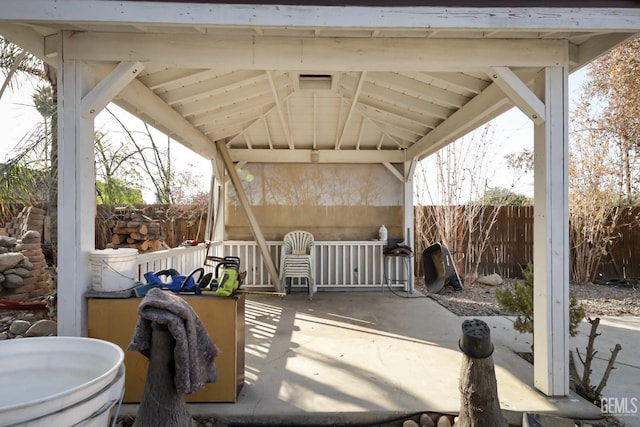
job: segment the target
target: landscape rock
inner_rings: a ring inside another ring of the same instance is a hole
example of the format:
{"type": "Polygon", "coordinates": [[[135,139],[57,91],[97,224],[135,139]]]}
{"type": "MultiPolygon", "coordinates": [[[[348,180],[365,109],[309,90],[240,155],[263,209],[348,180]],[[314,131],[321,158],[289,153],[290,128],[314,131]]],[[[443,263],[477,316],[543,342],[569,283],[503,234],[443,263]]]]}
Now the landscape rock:
{"type": "Polygon", "coordinates": [[[24,284],[23,278],[20,276],[16,274],[5,274],[4,277],[5,277],[5,281],[3,283],[3,287],[6,288],[13,289],[18,288],[24,284]]]}
{"type": "Polygon", "coordinates": [[[431,416],[426,413],[422,413],[424,414],[421,414],[419,419],[420,423],[420,427],[435,427],[435,423],[431,416]]]}
{"type": "Polygon", "coordinates": [[[23,235],[22,239],[21,239],[23,243],[29,243],[40,242],[41,240],[41,236],[39,232],[33,230],[29,230],[23,235]]]}
{"type": "Polygon", "coordinates": [[[421,427],[415,421],[411,420],[405,420],[402,425],[402,427],[421,427]]]}
{"type": "Polygon", "coordinates": [[[0,254],[8,253],[9,251],[9,249],[5,247],[1,246],[0,247],[0,254]]]}
{"type": "Polygon", "coordinates": [[[57,335],[57,323],[52,320],[44,319],[36,322],[23,334],[27,337],[53,336],[57,335]]]}
{"type": "Polygon", "coordinates": [[[3,332],[0,333],[0,341],[4,340],[9,339],[9,337],[8,333],[3,331],[3,332]]]}
{"type": "Polygon", "coordinates": [[[0,284],[2,284],[5,280],[4,274],[0,273],[0,284]]]}
{"type": "Polygon", "coordinates": [[[451,421],[450,421],[448,417],[444,416],[442,416],[438,419],[437,426],[438,427],[452,427],[451,421]]]}
{"type": "Polygon", "coordinates": [[[498,286],[504,283],[504,282],[503,278],[499,275],[495,273],[492,274],[487,276],[479,276],[476,280],[477,282],[485,285],[494,286],[498,286]]]}
{"type": "Polygon", "coordinates": [[[31,323],[27,321],[23,320],[15,320],[11,325],[9,328],[9,333],[13,334],[14,335],[21,335],[25,333],[31,326],[31,323]]]}
{"type": "Polygon", "coordinates": [[[16,265],[16,268],[24,268],[29,270],[33,270],[34,266],[29,260],[30,259],[26,258],[16,265]]]}
{"type": "Polygon", "coordinates": [[[13,248],[17,243],[17,239],[12,237],[4,236],[0,236],[0,247],[9,248],[13,248]]]}
{"type": "Polygon", "coordinates": [[[14,274],[16,274],[21,277],[24,278],[28,277],[32,274],[31,270],[25,268],[17,267],[15,270],[14,274]]]}
{"type": "Polygon", "coordinates": [[[25,258],[23,254],[16,252],[7,252],[9,253],[0,254],[0,272],[3,272],[9,269],[13,268],[25,258]]]}

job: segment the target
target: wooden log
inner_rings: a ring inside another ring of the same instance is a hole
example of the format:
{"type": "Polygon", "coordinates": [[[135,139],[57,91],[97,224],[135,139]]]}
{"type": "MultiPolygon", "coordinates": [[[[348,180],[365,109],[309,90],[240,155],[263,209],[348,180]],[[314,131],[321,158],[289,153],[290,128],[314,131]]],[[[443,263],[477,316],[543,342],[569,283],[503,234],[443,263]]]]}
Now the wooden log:
{"type": "Polygon", "coordinates": [[[154,251],[160,250],[162,249],[162,245],[161,241],[157,240],[149,240],[148,243],[148,249],[154,251]]]}
{"type": "Polygon", "coordinates": [[[120,244],[124,242],[126,238],[126,235],[116,234],[112,234],[111,241],[111,243],[116,244],[120,244]]]}
{"type": "Polygon", "coordinates": [[[118,227],[113,228],[113,233],[120,234],[129,234],[133,233],[146,234],[148,233],[148,229],[146,224],[142,223],[136,223],[130,222],[129,224],[138,224],[134,226],[118,227]]]}
{"type": "Polygon", "coordinates": [[[126,227],[132,229],[133,229],[145,235],[148,231],[147,225],[145,222],[137,221],[128,221],[126,227]]]}
{"type": "Polygon", "coordinates": [[[149,248],[149,240],[138,243],[137,248],[139,251],[144,252],[148,250],[149,248]]]}
{"type": "Polygon", "coordinates": [[[129,236],[131,239],[140,240],[149,240],[149,235],[146,233],[133,232],[129,234],[129,236]]]}
{"type": "Polygon", "coordinates": [[[459,387],[461,398],[460,414],[456,423],[455,427],[509,427],[501,411],[498,398],[494,364],[492,359],[493,345],[490,338],[490,329],[486,323],[477,319],[463,321],[462,327],[462,336],[460,340],[460,347],[464,354],[460,372],[459,387]]]}
{"type": "Polygon", "coordinates": [[[176,390],[173,373],[175,369],[174,351],[175,341],[173,337],[166,326],[152,322],[151,345],[147,378],[141,401],[133,427],[142,427],[172,426],[179,427],[190,426],[192,422],[188,407],[183,396],[176,390]]]}
{"type": "Polygon", "coordinates": [[[130,237],[125,237],[127,243],[132,244],[138,244],[138,240],[136,239],[134,239],[130,237]]]}

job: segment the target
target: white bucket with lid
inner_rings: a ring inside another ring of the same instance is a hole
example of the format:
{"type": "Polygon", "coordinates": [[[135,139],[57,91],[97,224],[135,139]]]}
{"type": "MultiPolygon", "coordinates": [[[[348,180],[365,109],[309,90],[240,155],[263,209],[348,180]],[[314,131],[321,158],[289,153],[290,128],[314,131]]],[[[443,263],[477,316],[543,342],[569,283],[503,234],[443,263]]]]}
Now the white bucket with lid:
{"type": "Polygon", "coordinates": [[[97,339],[76,337],[37,337],[4,341],[0,348],[0,425],[16,426],[45,427],[68,425],[88,427],[105,427],[108,423],[111,409],[121,402],[124,389],[124,353],[121,348],[112,343],[97,339]]]}
{"type": "Polygon", "coordinates": [[[122,248],[120,249],[108,249],[92,251],[89,256],[91,267],[91,286],[93,290],[100,292],[109,292],[125,290],[134,287],[136,278],[136,271],[138,250],[130,248],[122,248]]]}

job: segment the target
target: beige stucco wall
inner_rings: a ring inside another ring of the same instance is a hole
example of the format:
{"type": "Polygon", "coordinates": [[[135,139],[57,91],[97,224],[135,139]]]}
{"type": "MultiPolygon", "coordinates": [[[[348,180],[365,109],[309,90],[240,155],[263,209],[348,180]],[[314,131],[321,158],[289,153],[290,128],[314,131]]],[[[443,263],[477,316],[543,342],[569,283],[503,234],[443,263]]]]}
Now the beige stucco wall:
{"type": "MultiPolygon", "coordinates": [[[[243,166],[239,173],[255,215],[267,240],[281,240],[285,233],[298,228],[312,232],[316,240],[366,240],[377,239],[380,226],[384,224],[389,231],[389,237],[402,237],[403,200],[402,183],[382,165],[308,164],[299,165],[289,164],[255,164],[243,166]]],[[[243,210],[233,189],[230,185],[227,192],[225,240],[249,240],[253,239],[243,210]]]]}

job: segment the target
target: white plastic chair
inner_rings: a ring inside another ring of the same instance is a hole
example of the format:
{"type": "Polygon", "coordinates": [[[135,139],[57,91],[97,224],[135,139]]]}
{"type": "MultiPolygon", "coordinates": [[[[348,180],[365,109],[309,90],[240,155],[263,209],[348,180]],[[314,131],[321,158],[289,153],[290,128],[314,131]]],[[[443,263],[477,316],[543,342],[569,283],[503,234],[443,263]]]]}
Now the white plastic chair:
{"type": "MultiPolygon", "coordinates": [[[[306,278],[309,296],[310,301],[312,299],[315,288],[314,279],[314,259],[313,254],[314,238],[312,234],[306,231],[298,230],[285,234],[283,244],[280,266],[280,280],[283,290],[287,284],[287,279],[298,278],[306,278]]],[[[291,292],[291,280],[287,288],[287,293],[291,292]]]]}

